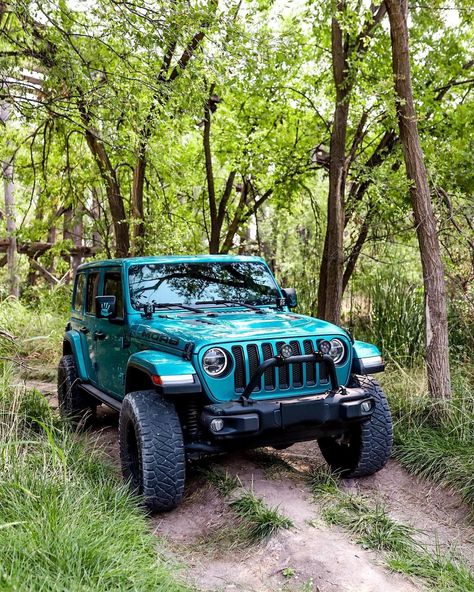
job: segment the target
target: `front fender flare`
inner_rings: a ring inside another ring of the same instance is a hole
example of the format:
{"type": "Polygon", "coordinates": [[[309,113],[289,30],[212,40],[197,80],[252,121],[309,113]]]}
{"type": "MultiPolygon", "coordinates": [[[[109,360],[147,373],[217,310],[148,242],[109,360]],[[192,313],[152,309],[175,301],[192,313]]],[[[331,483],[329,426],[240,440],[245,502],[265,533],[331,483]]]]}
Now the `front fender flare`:
{"type": "Polygon", "coordinates": [[[137,369],[147,374],[151,379],[156,389],[164,395],[183,394],[194,394],[202,392],[201,383],[194,367],[191,362],[173,354],[154,350],[143,350],[130,356],[127,367],[127,375],[126,384],[128,384],[128,377],[133,370],[137,369]]]}
{"type": "Polygon", "coordinates": [[[385,367],[380,351],[377,346],[360,341],[355,341],[353,345],[353,353],[352,372],[356,374],[363,375],[372,374],[384,371],[385,367]]]}
{"type": "Polygon", "coordinates": [[[86,382],[89,378],[87,374],[87,369],[86,362],[82,348],[81,341],[81,337],[78,331],[70,330],[65,333],[63,340],[63,354],[70,350],[75,360],[78,376],[80,380],[86,382]],[[67,343],[68,349],[66,346],[67,343]]]}

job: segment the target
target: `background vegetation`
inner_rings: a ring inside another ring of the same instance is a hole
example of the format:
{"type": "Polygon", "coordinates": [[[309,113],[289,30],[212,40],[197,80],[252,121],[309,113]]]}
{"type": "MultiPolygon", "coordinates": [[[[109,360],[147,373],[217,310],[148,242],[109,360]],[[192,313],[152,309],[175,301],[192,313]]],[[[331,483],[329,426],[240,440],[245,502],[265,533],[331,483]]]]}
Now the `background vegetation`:
{"type": "Polygon", "coordinates": [[[18,589],[21,575],[28,572],[30,589],[69,590],[87,573],[84,589],[112,589],[119,580],[125,589],[179,589],[163,564],[154,564],[154,548],[139,511],[102,462],[90,458],[51,414],[40,395],[22,386],[22,378],[53,381],[67,312],[73,271],[85,259],[128,255],[214,252],[256,254],[267,258],[281,284],[298,288],[299,312],[324,316],[328,298],[323,289],[330,231],[331,165],[335,113],[342,104],[348,105],[343,146],[342,240],[340,321],[359,338],[379,344],[389,365],[383,380],[395,417],[396,456],[410,470],[455,488],[473,505],[474,390],[474,170],[473,166],[474,6],[472,0],[431,1],[409,5],[411,65],[418,126],[441,251],[447,295],[449,347],[443,354],[451,360],[454,393],[449,401],[434,401],[428,396],[424,364],[426,319],[423,280],[410,194],[398,132],[391,58],[390,29],[386,15],[367,2],[317,2],[310,0],[181,0],[131,3],[114,0],[52,1],[7,0],[0,3],[0,149],[4,182],[4,201],[0,207],[0,459],[0,543],[7,559],[0,573],[1,589],[18,589]],[[340,30],[345,60],[343,84],[336,88],[333,78],[335,21],[340,30]],[[113,535],[119,529],[130,534],[125,542],[113,535]],[[84,554],[76,554],[75,538],[80,538],[84,554]],[[342,103],[336,91],[347,93],[342,103]]]}

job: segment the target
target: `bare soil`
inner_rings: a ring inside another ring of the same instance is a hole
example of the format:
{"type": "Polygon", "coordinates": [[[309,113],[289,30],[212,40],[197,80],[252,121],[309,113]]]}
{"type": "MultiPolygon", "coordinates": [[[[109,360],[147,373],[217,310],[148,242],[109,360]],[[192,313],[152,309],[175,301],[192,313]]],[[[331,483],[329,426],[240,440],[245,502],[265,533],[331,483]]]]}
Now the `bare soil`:
{"type": "MultiPolygon", "coordinates": [[[[361,548],[343,530],[325,524],[306,484],[305,476],[310,468],[323,463],[315,443],[296,444],[286,450],[262,455],[251,451],[233,454],[218,459],[213,463],[230,475],[236,475],[244,488],[252,490],[269,505],[276,507],[293,521],[293,528],[278,533],[262,544],[249,546],[234,543],[235,517],[228,504],[204,478],[199,464],[189,467],[185,499],[180,507],[166,514],[150,517],[150,527],[156,535],[165,541],[170,557],[180,565],[183,578],[200,590],[219,592],[408,592],[426,589],[420,583],[389,571],[378,554],[361,548]]],[[[419,538],[427,544],[456,547],[474,568],[474,527],[468,510],[458,496],[441,487],[434,486],[409,474],[396,461],[391,460],[385,469],[372,477],[343,481],[342,487],[382,501],[392,517],[417,529],[419,538]]],[[[101,406],[95,428],[89,434],[92,446],[99,448],[118,469],[119,465],[117,424],[118,414],[101,406]]],[[[57,404],[53,384],[34,384],[49,398],[53,407],[57,404]]]]}

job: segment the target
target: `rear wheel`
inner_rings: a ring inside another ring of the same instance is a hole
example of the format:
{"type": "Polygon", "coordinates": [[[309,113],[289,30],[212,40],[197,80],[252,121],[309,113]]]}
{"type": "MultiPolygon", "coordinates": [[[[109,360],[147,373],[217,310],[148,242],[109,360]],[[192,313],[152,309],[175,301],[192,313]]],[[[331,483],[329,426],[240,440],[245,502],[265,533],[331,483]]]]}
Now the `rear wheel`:
{"type": "Polygon", "coordinates": [[[332,469],[344,477],[358,477],[370,475],[378,471],[384,467],[390,456],[393,437],[391,413],[385,395],[380,386],[372,377],[354,375],[349,386],[362,388],[375,400],[375,407],[369,419],[361,423],[355,424],[349,431],[338,437],[323,437],[318,439],[318,443],[323,456],[332,469]]]}
{"type": "Polygon", "coordinates": [[[75,361],[73,355],[63,355],[59,363],[58,370],[58,396],[59,410],[62,417],[71,421],[76,425],[84,426],[92,421],[95,417],[97,404],[92,398],[88,396],[80,390],[75,361]]]}
{"type": "Polygon", "coordinates": [[[120,452],[123,476],[134,492],[142,497],[145,505],[152,512],[167,511],[177,506],[182,501],[185,481],[185,452],[181,425],[173,404],[163,398],[153,390],[130,392],[124,399],[120,414],[119,426],[120,452]]]}

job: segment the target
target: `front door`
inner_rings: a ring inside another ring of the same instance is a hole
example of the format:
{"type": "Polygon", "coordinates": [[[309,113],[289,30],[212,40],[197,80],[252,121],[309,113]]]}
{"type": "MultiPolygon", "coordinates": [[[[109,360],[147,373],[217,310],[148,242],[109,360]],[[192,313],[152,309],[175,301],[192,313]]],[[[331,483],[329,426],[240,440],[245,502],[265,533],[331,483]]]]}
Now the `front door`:
{"type": "Polygon", "coordinates": [[[102,286],[101,295],[116,296],[116,317],[112,319],[102,318],[96,318],[95,351],[97,374],[98,387],[105,392],[121,399],[124,395],[125,374],[127,361],[129,356],[129,337],[125,317],[122,281],[122,273],[120,268],[105,268],[102,286]]]}
{"type": "Polygon", "coordinates": [[[81,333],[81,338],[88,368],[88,373],[89,379],[93,384],[97,384],[97,371],[95,331],[97,330],[96,326],[97,320],[95,306],[95,297],[99,294],[100,270],[90,270],[87,275],[85,300],[84,307],[84,325],[79,329],[81,333]]]}

